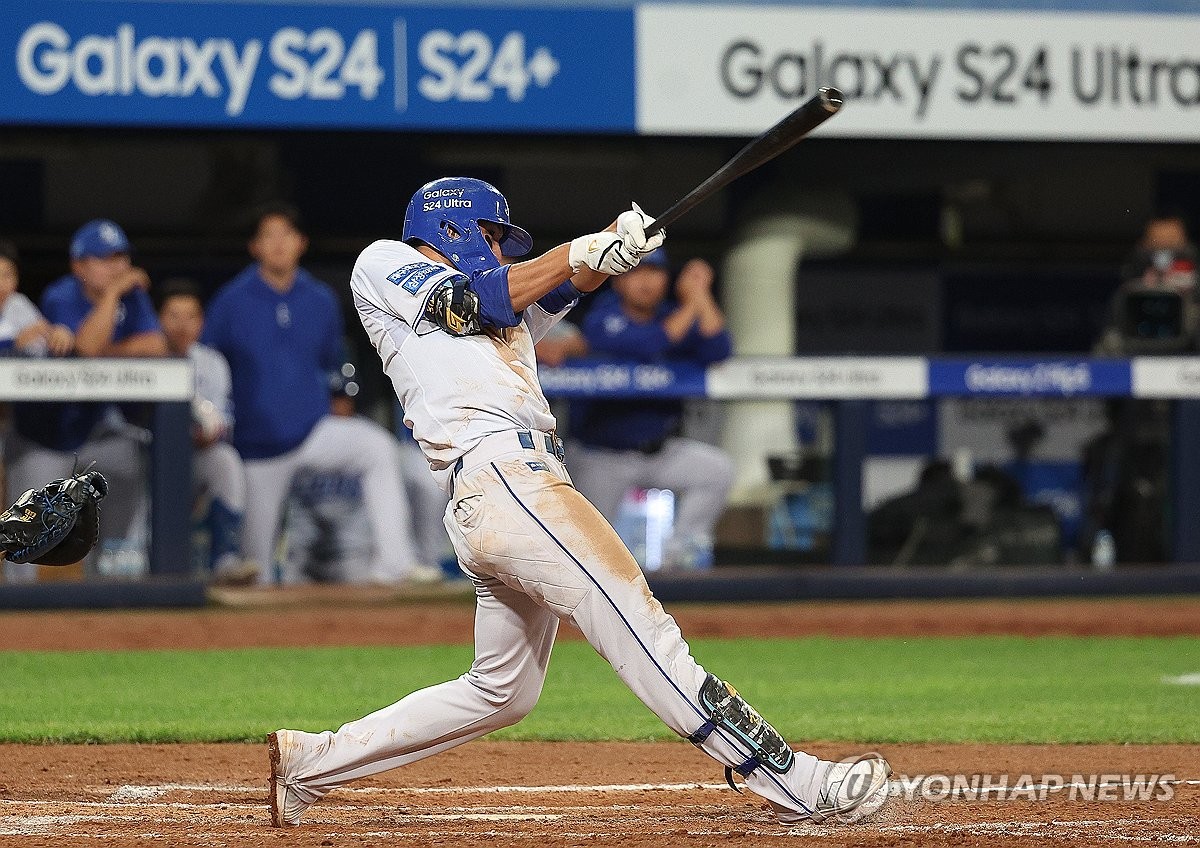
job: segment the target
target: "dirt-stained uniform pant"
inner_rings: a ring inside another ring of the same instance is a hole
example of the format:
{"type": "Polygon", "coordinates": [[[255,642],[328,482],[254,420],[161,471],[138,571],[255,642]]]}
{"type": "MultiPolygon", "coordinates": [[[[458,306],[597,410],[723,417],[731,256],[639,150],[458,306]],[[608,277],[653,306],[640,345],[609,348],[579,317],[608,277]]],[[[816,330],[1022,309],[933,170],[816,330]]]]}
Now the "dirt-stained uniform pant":
{"type": "MultiPolygon", "coordinates": [[[[547,450],[522,448],[515,430],[487,436],[467,457],[456,477],[444,520],[460,562],[474,581],[477,597],[475,632],[476,655],[471,669],[459,678],[412,693],[395,704],[322,734],[297,734],[300,749],[292,775],[303,800],[312,801],[349,782],[419,760],[521,720],[533,707],[540,694],[560,618],[573,622],[636,695],[675,732],[686,737],[704,725],[707,716],[698,704],[698,693],[707,673],[694,659],[675,622],[652,595],[638,565],[597,510],[574,489],[564,466],[547,450]]],[[[781,775],[758,767],[745,781],[755,792],[792,810],[810,810],[824,772],[814,757],[798,752],[791,770],[781,775]]],[[[704,751],[723,764],[736,767],[750,756],[746,747],[718,728],[703,742],[704,751]]]]}

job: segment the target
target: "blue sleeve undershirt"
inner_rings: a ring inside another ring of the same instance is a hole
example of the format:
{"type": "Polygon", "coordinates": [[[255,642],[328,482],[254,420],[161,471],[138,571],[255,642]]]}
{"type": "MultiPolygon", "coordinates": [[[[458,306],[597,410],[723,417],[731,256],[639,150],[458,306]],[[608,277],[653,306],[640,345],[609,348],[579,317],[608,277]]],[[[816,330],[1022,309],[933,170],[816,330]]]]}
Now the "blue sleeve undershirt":
{"type": "MultiPolygon", "coordinates": [[[[520,323],[521,315],[514,313],[508,278],[510,266],[506,265],[476,272],[471,281],[471,289],[479,299],[480,322],[484,327],[499,328],[513,327],[520,323]]],[[[549,314],[556,314],[569,306],[580,297],[580,293],[568,279],[552,291],[541,297],[536,303],[549,314]]]]}
{"type": "Polygon", "coordinates": [[[555,289],[538,299],[537,304],[546,312],[550,314],[557,314],[575,303],[583,295],[570,280],[566,280],[555,289]]]}

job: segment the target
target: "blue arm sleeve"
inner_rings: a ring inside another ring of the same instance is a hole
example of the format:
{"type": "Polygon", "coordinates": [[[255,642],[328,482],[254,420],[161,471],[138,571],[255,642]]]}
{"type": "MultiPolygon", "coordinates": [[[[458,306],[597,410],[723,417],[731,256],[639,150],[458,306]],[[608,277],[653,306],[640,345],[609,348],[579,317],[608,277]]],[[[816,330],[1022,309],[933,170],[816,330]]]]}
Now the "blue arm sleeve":
{"type": "Polygon", "coordinates": [[[126,309],[126,322],[122,331],[115,335],[123,338],[142,333],[157,332],[161,329],[148,293],[141,289],[136,289],[122,299],[126,309]]]}
{"type": "Polygon", "coordinates": [[[479,299],[480,321],[481,325],[495,329],[513,327],[520,323],[520,318],[514,311],[508,285],[509,265],[475,272],[471,282],[471,289],[479,299]]]}
{"type": "Polygon", "coordinates": [[[557,288],[538,299],[537,304],[545,311],[550,314],[556,314],[569,307],[581,297],[582,293],[573,285],[571,281],[567,280],[560,284],[557,288]]]}

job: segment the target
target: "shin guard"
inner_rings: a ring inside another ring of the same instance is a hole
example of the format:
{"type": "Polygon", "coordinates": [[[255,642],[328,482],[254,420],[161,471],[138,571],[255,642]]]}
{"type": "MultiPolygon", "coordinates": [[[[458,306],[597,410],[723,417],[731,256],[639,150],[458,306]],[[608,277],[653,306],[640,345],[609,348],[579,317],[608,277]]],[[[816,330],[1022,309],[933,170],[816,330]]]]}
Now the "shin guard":
{"type": "Polygon", "coordinates": [[[717,727],[729,733],[750,750],[750,756],[741,764],[726,768],[727,781],[733,786],[732,775],[734,771],[745,777],[761,766],[780,774],[786,773],[794,762],[794,753],[780,734],[744,701],[736,689],[709,673],[699,691],[699,701],[709,718],[702,727],[688,737],[689,741],[699,747],[717,727]]]}

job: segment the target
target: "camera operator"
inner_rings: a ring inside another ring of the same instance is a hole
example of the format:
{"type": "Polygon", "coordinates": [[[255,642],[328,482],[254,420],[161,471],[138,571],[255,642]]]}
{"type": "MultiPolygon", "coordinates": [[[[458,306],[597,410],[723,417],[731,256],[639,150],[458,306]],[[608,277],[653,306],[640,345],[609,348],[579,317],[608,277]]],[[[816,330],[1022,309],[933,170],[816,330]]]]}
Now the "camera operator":
{"type": "MultiPolygon", "coordinates": [[[[1081,556],[1100,568],[1110,563],[1113,545],[1116,561],[1128,563],[1164,562],[1167,557],[1167,463],[1170,434],[1170,407],[1167,401],[1111,397],[1105,406],[1110,427],[1085,446],[1083,460],[1084,488],[1083,520],[1079,536],[1081,556]]],[[[1138,245],[1122,267],[1122,282],[1113,297],[1109,323],[1093,351],[1098,356],[1181,355],[1199,351],[1200,306],[1197,299],[1197,253],[1181,215],[1163,214],[1148,220],[1138,245]]]]}
{"type": "Polygon", "coordinates": [[[1179,215],[1163,214],[1149,220],[1139,243],[1122,267],[1122,282],[1113,297],[1109,323],[1094,351],[1097,355],[1110,356],[1162,353],[1186,353],[1197,351],[1197,329],[1200,324],[1200,311],[1197,300],[1197,249],[1190,241],[1185,223],[1179,215]]]}

